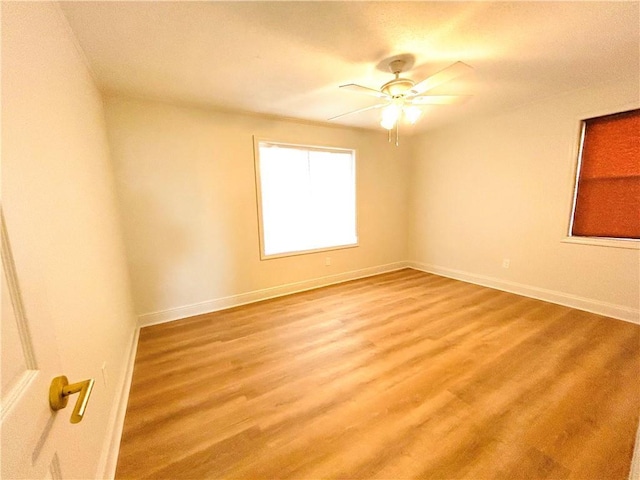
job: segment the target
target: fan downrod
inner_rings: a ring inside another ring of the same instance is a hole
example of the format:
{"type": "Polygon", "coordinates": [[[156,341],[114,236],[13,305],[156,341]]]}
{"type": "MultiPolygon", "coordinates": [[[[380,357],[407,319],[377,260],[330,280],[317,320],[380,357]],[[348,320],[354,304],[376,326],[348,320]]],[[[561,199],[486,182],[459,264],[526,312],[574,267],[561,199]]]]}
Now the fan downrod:
{"type": "Polygon", "coordinates": [[[399,75],[403,70],[406,63],[405,61],[401,59],[397,59],[389,63],[389,70],[398,78],[399,75]]]}

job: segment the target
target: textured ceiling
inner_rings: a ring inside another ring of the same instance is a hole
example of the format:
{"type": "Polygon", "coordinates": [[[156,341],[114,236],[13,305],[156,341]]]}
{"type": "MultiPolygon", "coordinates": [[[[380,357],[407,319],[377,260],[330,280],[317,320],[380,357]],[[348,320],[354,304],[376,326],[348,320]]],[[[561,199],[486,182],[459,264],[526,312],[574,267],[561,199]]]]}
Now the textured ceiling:
{"type": "MultiPolygon", "coordinates": [[[[339,114],[377,103],[377,98],[339,90],[340,84],[355,83],[377,88],[394,77],[385,68],[385,60],[399,54],[413,54],[415,61],[405,76],[419,81],[458,60],[473,66],[475,73],[438,87],[433,93],[457,93],[474,94],[470,101],[456,106],[429,106],[416,128],[420,130],[464,118],[512,107],[566,91],[607,82],[639,80],[640,2],[198,2],[90,2],[63,2],[61,6],[102,90],[153,99],[322,121],[339,114]]],[[[340,118],[334,123],[378,129],[380,111],[374,110],[340,118]]]]}

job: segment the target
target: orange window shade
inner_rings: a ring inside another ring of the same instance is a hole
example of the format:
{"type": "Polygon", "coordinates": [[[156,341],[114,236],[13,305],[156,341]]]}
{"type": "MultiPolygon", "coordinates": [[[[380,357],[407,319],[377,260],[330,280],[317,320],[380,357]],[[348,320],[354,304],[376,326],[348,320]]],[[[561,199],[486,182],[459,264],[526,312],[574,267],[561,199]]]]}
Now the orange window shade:
{"type": "Polygon", "coordinates": [[[582,148],[581,169],[579,173],[572,236],[586,236],[640,239],[640,109],[586,120],[582,148]]]}

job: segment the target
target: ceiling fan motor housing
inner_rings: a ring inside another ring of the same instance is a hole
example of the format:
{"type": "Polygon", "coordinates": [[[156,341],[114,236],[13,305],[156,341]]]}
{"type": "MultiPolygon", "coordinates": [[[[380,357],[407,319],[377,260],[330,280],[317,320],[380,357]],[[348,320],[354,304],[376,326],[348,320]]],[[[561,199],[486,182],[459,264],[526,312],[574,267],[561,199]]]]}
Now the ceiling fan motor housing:
{"type": "Polygon", "coordinates": [[[389,68],[396,78],[384,84],[381,88],[382,92],[393,97],[401,96],[415,85],[415,82],[409,79],[401,78],[399,76],[403,69],[406,62],[402,60],[396,60],[389,63],[389,68]]]}
{"type": "Polygon", "coordinates": [[[401,96],[413,87],[415,83],[412,80],[403,78],[397,78],[388,82],[381,87],[382,92],[389,95],[393,97],[401,96]]]}

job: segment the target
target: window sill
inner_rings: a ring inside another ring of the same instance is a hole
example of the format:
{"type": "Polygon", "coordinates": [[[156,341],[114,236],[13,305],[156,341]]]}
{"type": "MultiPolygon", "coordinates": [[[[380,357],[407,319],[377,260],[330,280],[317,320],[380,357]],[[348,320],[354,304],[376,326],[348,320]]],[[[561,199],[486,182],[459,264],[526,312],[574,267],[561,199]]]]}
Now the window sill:
{"type": "Polygon", "coordinates": [[[640,250],[640,241],[632,239],[596,238],[598,237],[566,237],[561,242],[566,243],[580,244],[584,245],[599,246],[617,248],[622,248],[636,250],[640,250]]]}
{"type": "Polygon", "coordinates": [[[315,249],[289,252],[285,252],[274,254],[269,254],[267,255],[261,252],[261,260],[267,260],[279,258],[287,257],[310,254],[352,248],[358,247],[360,243],[352,243],[354,244],[349,244],[333,246],[315,249]]]}

